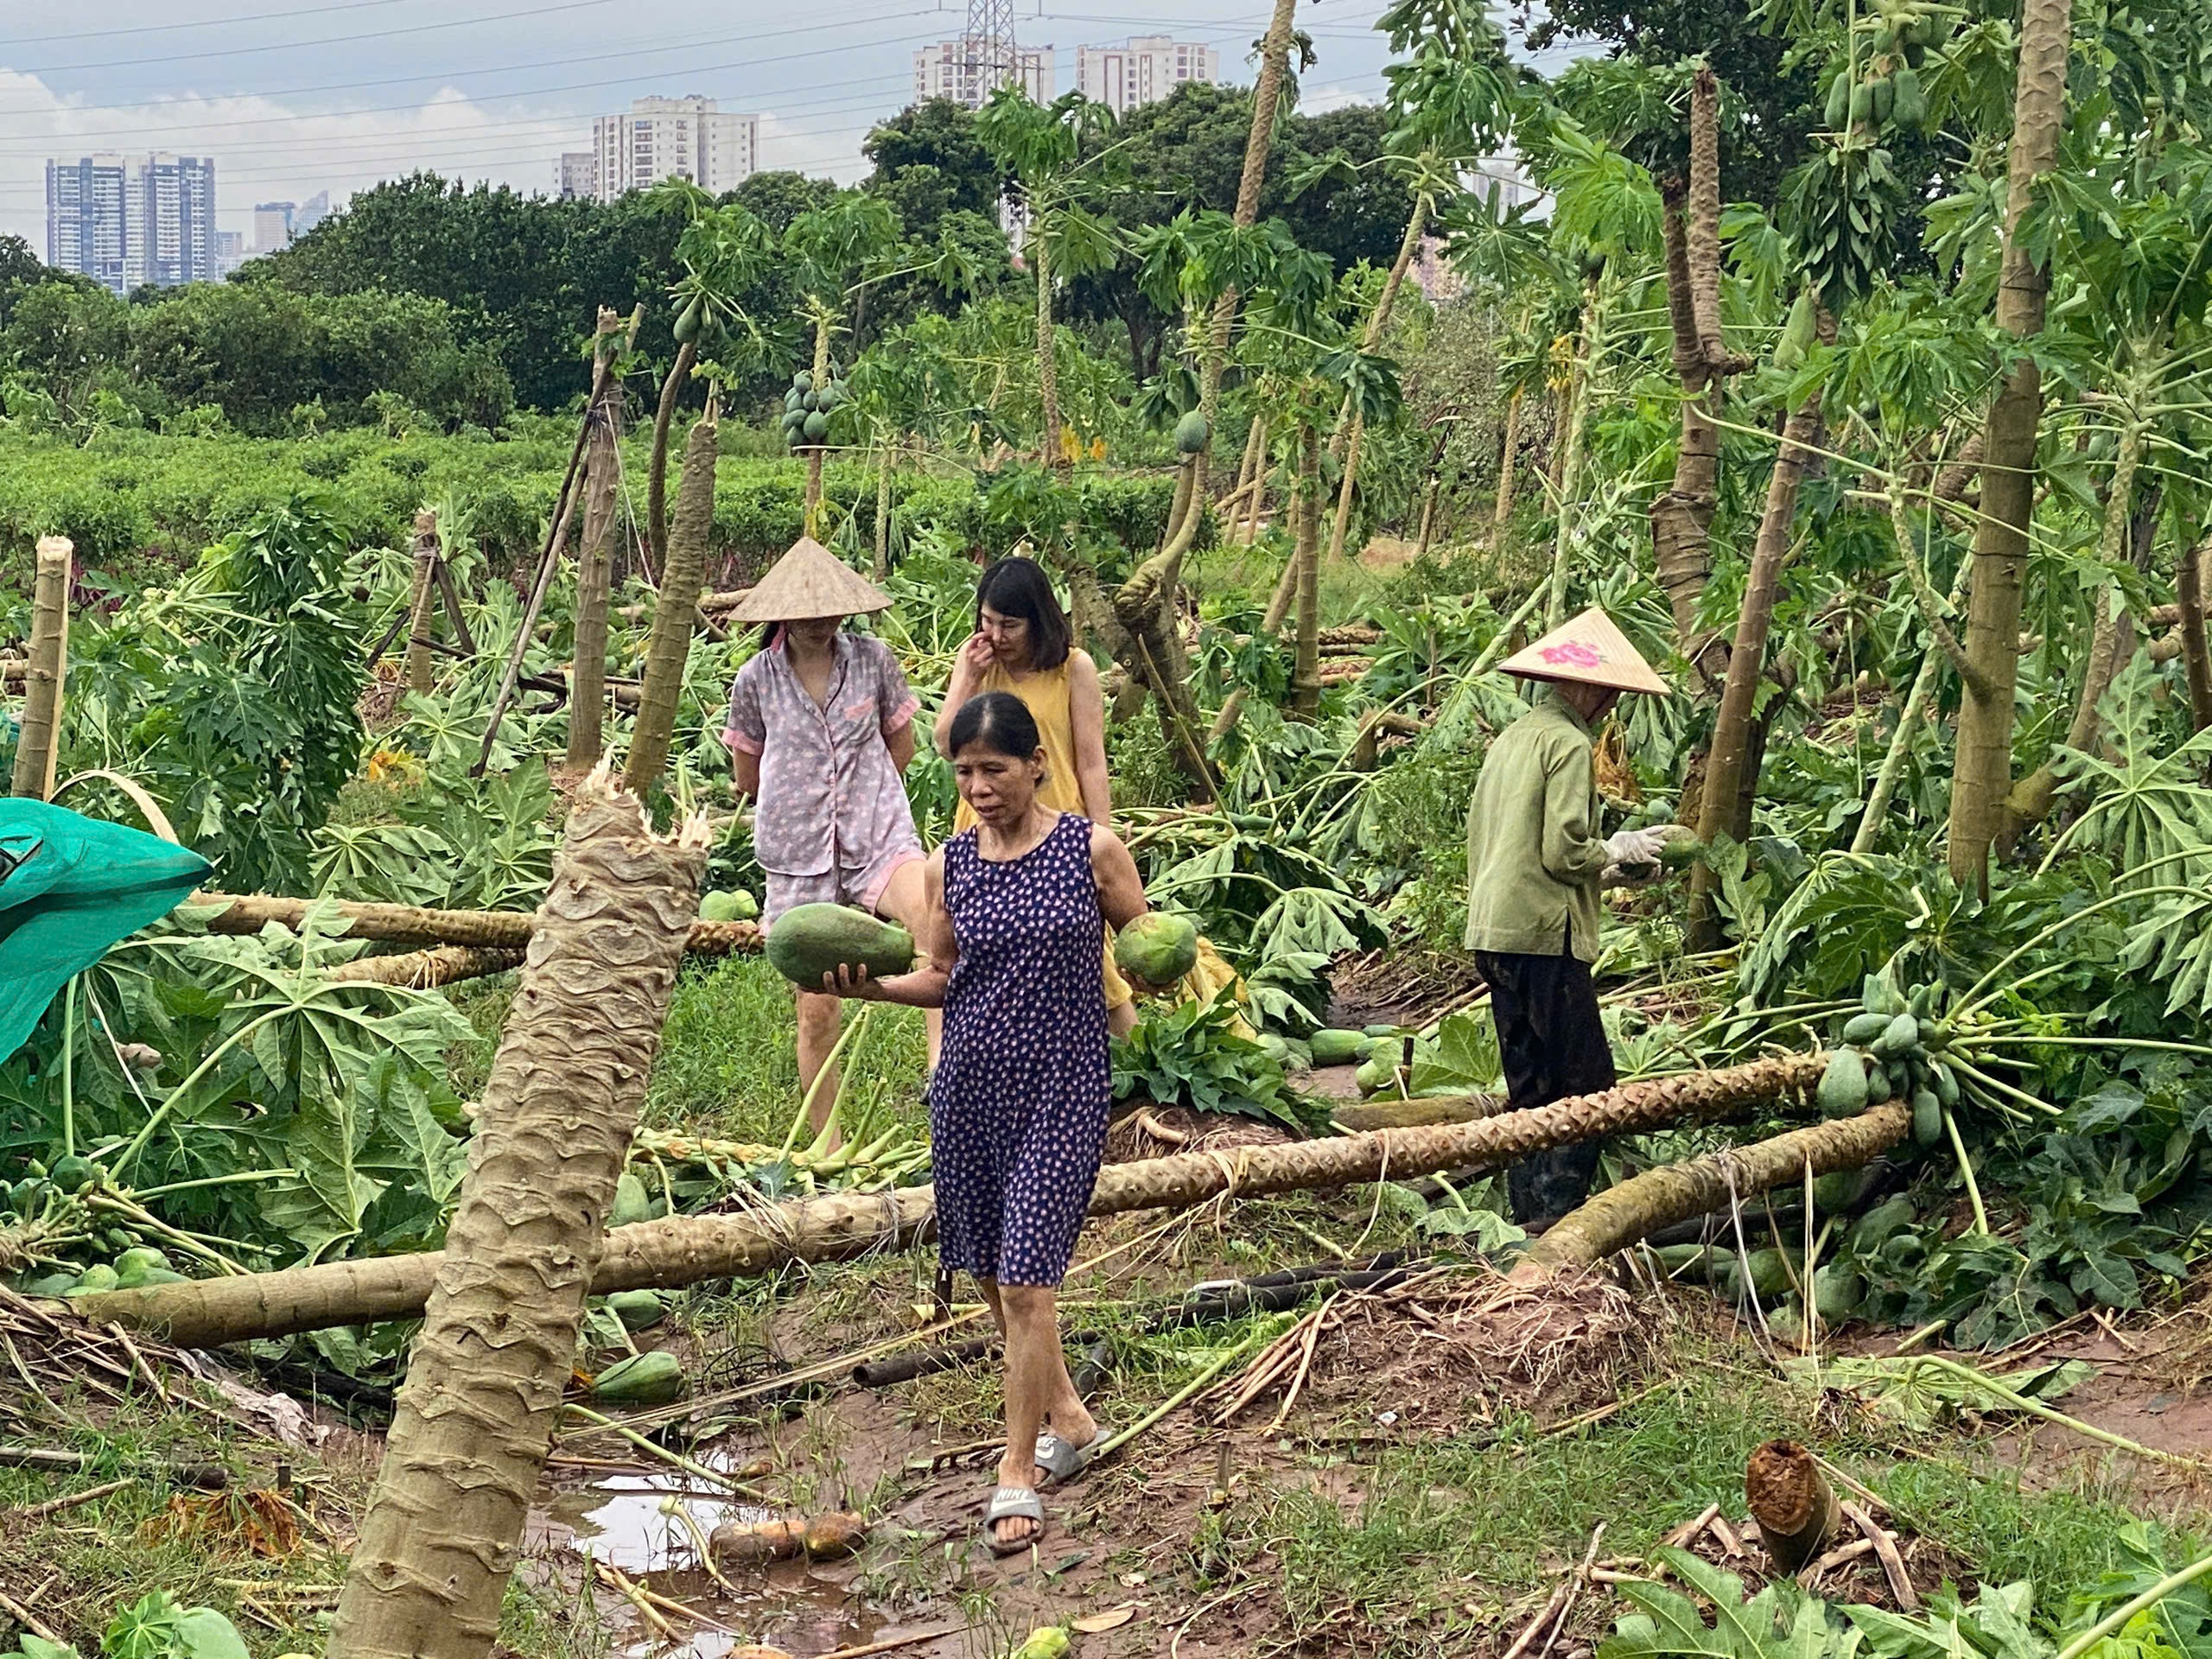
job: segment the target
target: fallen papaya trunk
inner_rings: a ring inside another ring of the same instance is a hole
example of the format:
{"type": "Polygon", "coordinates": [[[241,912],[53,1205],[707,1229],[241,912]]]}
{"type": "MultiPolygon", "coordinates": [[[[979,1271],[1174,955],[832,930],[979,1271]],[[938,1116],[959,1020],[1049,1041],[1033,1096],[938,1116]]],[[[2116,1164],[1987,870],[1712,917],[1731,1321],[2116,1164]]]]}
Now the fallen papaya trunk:
{"type": "MultiPolygon", "coordinates": [[[[533,912],[438,910],[402,905],[197,892],[186,903],[191,907],[220,905],[225,908],[202,923],[211,933],[257,934],[271,921],[297,931],[311,906],[322,902],[352,923],[347,938],[424,946],[451,945],[487,950],[521,950],[528,946],[537,920],[533,912]]],[[[719,955],[749,953],[761,949],[761,931],[752,922],[693,922],[684,947],[687,954],[719,955]]]]}
{"type": "Polygon", "coordinates": [[[1713,1212],[1737,1200],[1802,1178],[1808,1166],[1815,1176],[1863,1165],[1905,1137],[1912,1123],[1910,1106],[1893,1101],[1854,1116],[1799,1128],[1760,1142],[1651,1169],[1605,1191],[1557,1222],[1532,1246],[1516,1274],[1525,1277],[1560,1269],[1590,1267],[1669,1224],[1713,1212]]]}
{"type": "MultiPolygon", "coordinates": [[[[1805,1096],[1820,1078],[1826,1054],[1783,1054],[1726,1069],[1654,1079],[1480,1121],[1173,1156],[1116,1166],[1101,1172],[1088,1213],[1093,1217],[1193,1205],[1216,1198],[1333,1187],[1463,1168],[1502,1166],[1546,1147],[1728,1116],[1760,1103],[1805,1096]]],[[[786,1203],[765,1211],[671,1217],[613,1230],[592,1281],[594,1294],[760,1275],[794,1262],[838,1261],[909,1246],[925,1237],[934,1224],[933,1189],[924,1186],[786,1203]]],[[[353,1261],[76,1298],[78,1308],[94,1320],[161,1332],[175,1346],[200,1348],[331,1326],[413,1317],[419,1313],[445,1259],[440,1252],[353,1261]]]]}
{"type": "Polygon", "coordinates": [[[507,971],[522,965],[524,952],[519,950],[448,945],[399,955],[363,957],[338,967],[329,976],[334,982],[385,984],[422,990],[507,971]]]}

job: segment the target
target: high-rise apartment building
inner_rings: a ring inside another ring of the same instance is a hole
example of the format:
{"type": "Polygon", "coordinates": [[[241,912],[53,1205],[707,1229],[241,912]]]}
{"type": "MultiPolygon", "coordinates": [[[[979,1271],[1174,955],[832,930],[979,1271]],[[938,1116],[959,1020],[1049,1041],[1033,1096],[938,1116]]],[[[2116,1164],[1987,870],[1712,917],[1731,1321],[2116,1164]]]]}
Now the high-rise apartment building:
{"type": "Polygon", "coordinates": [[[127,225],[130,164],[118,154],[97,154],[69,162],[49,160],[46,171],[47,263],[55,268],[86,276],[119,294],[128,289],[130,239],[127,225]]]}
{"type": "Polygon", "coordinates": [[[1077,89],[1090,99],[1109,105],[1118,117],[1133,108],[1166,97],[1187,81],[1217,81],[1219,73],[1219,54],[1216,48],[1199,42],[1179,41],[1165,36],[1135,37],[1119,46],[1080,46],[1077,54],[1077,89]]]}
{"type": "Polygon", "coordinates": [[[913,54],[915,102],[944,97],[971,109],[981,107],[1001,84],[1015,83],[1036,103],[1049,104],[1057,94],[1053,47],[1014,47],[1007,61],[993,62],[994,55],[983,36],[967,35],[919,48],[913,54]]]}
{"type": "Polygon", "coordinates": [[[156,153],[140,157],[108,153],[47,163],[48,263],[92,277],[120,295],[146,283],[167,287],[220,277],[215,219],[215,165],[213,159],[156,153]]]}
{"type": "Polygon", "coordinates": [[[596,197],[595,151],[565,151],[561,154],[556,170],[556,194],[563,200],[596,197]]]}
{"type": "Polygon", "coordinates": [[[296,203],[288,200],[257,203],[255,207],[253,244],[256,253],[264,254],[275,251],[289,245],[293,238],[296,203]]]}
{"type": "Polygon", "coordinates": [[[297,207],[293,217],[292,230],[295,238],[303,237],[330,214],[331,208],[329,191],[323,189],[297,207]]]}
{"type": "MultiPolygon", "coordinates": [[[[610,203],[629,190],[649,187],[671,176],[683,176],[715,194],[730,190],[759,168],[759,118],[756,115],[720,111],[716,99],[689,95],[682,98],[645,98],[635,101],[627,113],[601,118],[594,124],[592,194],[610,203]]],[[[569,171],[563,156],[563,182],[565,188],[569,171]]]]}
{"type": "Polygon", "coordinates": [[[218,276],[226,278],[243,264],[248,256],[244,236],[238,232],[218,231],[216,239],[215,259],[218,276]]]}

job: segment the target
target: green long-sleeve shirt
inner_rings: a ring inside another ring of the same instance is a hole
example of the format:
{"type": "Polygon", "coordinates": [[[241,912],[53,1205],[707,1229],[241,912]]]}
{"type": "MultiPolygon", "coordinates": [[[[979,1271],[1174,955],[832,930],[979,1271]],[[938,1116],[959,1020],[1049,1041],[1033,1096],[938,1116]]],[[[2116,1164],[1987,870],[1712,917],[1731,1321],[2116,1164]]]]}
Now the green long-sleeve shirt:
{"type": "Polygon", "coordinates": [[[1566,948],[1584,963],[1596,959],[1599,931],[1599,876],[1606,861],[1599,830],[1599,802],[1592,766],[1592,737],[1585,721],[1554,691],[1548,690],[1489,747],[1472,798],[1469,816],[1469,917],[1464,943],[1471,950],[1557,956],[1566,948]]]}

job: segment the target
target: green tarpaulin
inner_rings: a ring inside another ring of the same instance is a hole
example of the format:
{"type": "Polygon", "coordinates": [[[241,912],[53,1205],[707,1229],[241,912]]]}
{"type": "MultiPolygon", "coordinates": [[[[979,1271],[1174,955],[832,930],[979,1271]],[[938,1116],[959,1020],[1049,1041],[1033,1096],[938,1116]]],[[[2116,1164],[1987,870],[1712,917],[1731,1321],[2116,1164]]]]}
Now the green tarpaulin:
{"type": "Polygon", "coordinates": [[[169,912],[199,885],[212,868],[200,855],[137,830],[94,819],[33,799],[0,798],[0,1059],[17,1051],[68,978],[98,961],[112,944],[169,912]]]}

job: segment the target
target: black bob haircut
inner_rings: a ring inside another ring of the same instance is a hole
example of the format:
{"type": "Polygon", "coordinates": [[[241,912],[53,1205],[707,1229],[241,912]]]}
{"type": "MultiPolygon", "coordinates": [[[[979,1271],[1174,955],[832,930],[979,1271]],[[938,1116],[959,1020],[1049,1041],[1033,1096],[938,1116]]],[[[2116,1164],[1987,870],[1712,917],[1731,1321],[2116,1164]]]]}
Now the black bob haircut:
{"type": "Polygon", "coordinates": [[[1012,759],[1026,760],[1033,758],[1043,745],[1033,716],[1020,698],[1007,692],[994,690],[965,701],[955,715],[949,734],[949,749],[955,757],[972,744],[980,742],[986,749],[1012,759]]]}
{"type": "Polygon", "coordinates": [[[1072,640],[1071,626],[1040,565],[1027,557],[1007,556],[988,566],[977,582],[976,620],[980,630],[982,611],[986,605],[1001,615],[1025,621],[1028,626],[1032,668],[1042,671],[1056,670],[1069,658],[1072,640]]]}

